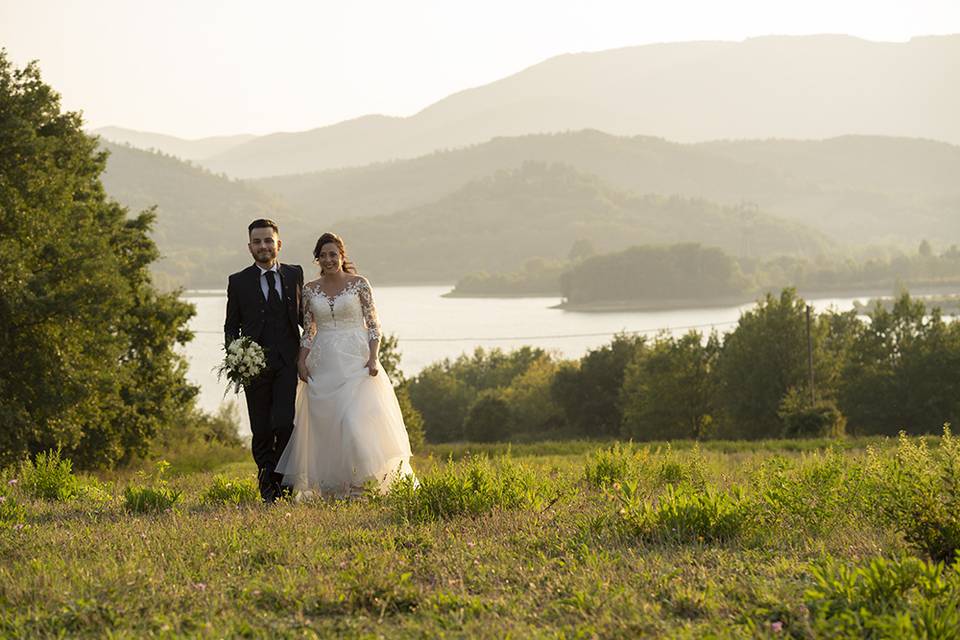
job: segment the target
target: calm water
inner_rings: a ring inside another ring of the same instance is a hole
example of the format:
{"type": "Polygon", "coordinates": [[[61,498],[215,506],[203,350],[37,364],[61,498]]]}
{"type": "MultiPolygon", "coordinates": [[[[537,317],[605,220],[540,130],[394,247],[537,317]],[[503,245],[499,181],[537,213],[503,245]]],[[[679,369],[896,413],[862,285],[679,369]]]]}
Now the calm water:
{"type": "MultiPolygon", "coordinates": [[[[609,342],[613,334],[620,331],[655,333],[662,328],[679,335],[693,327],[708,333],[712,327],[723,333],[735,325],[741,312],[754,305],[653,312],[577,313],[548,308],[559,302],[559,298],[470,299],[440,297],[451,288],[444,286],[417,286],[413,287],[380,287],[375,290],[375,300],[384,332],[397,335],[402,356],[401,367],[407,376],[416,374],[428,364],[447,357],[453,358],[478,347],[510,349],[525,345],[541,347],[567,358],[580,357],[588,350],[609,342]]],[[[186,299],[196,305],[197,314],[190,325],[197,335],[186,348],[190,380],[200,386],[199,404],[207,411],[216,411],[223,402],[236,401],[240,410],[243,434],[249,431],[243,395],[224,397],[225,384],[218,381],[214,369],[221,361],[225,294],[212,295],[187,292],[186,299]]],[[[851,309],[855,298],[833,298],[807,301],[819,311],[831,306],[841,310],[851,309]]]]}

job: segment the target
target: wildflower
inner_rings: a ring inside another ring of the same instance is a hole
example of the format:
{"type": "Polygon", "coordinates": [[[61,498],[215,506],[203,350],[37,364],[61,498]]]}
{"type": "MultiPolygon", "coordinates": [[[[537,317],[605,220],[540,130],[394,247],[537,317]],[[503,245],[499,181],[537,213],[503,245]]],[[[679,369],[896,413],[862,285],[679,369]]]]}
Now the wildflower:
{"type": "Polygon", "coordinates": [[[775,633],[780,633],[783,628],[783,621],[775,621],[771,623],[771,631],[775,633]]]}
{"type": "Polygon", "coordinates": [[[19,481],[15,478],[13,478],[8,481],[8,485],[10,485],[12,486],[17,484],[18,482],[19,481]]]}
{"type": "Polygon", "coordinates": [[[26,526],[22,523],[18,523],[20,524],[16,524],[13,528],[13,530],[17,531],[21,530],[26,526]]]}
{"type": "Polygon", "coordinates": [[[202,592],[206,590],[207,586],[205,583],[201,583],[197,582],[192,586],[197,590],[202,592]]]}

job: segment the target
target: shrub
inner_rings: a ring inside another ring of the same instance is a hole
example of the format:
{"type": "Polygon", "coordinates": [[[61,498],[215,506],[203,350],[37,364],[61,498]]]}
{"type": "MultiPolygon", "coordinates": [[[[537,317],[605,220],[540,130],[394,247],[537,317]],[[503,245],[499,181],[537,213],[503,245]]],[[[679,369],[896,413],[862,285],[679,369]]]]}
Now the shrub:
{"type": "Polygon", "coordinates": [[[505,397],[505,392],[501,389],[489,389],[481,392],[468,410],[463,427],[465,437],[469,440],[479,442],[489,442],[501,440],[507,437],[511,430],[512,420],[511,409],[505,397]]]}
{"type": "Polygon", "coordinates": [[[845,435],[846,419],[832,400],[821,400],[812,404],[806,398],[801,398],[801,393],[794,387],[782,399],[778,413],[783,425],[782,435],[787,438],[838,437],[845,435]]]}
{"type": "Polygon", "coordinates": [[[868,479],[879,500],[879,506],[887,521],[902,532],[907,542],[924,552],[934,560],[952,562],[960,548],[960,443],[952,436],[949,425],[945,425],[940,447],[931,451],[922,439],[913,444],[902,431],[894,455],[885,457],[870,449],[868,469],[868,479]]]}
{"type": "Polygon", "coordinates": [[[235,505],[257,503],[260,499],[259,491],[251,479],[240,479],[228,480],[222,475],[215,476],[211,485],[202,496],[201,501],[208,504],[228,504],[235,505]]]}
{"type": "Polygon", "coordinates": [[[0,486],[0,529],[15,527],[23,524],[26,512],[24,506],[18,503],[14,496],[10,495],[5,486],[0,486]]]}
{"type": "Polygon", "coordinates": [[[534,506],[541,502],[541,488],[532,472],[508,458],[503,458],[494,463],[483,457],[473,457],[456,465],[451,461],[436,472],[422,477],[418,481],[412,477],[401,477],[391,485],[385,499],[400,521],[407,522],[425,522],[462,515],[477,516],[499,509],[515,509],[534,506]]]}
{"type": "Polygon", "coordinates": [[[649,461],[649,447],[638,449],[632,441],[625,444],[618,442],[607,448],[599,449],[588,456],[585,465],[584,475],[587,482],[592,485],[599,488],[636,478],[649,461]]]}
{"type": "Polygon", "coordinates": [[[684,485],[696,489],[703,489],[706,485],[706,475],[704,461],[697,442],[688,454],[682,456],[675,453],[668,442],[666,451],[656,471],[656,477],[660,484],[677,486],[684,485]]]}
{"type": "Polygon", "coordinates": [[[694,542],[699,541],[709,542],[729,540],[738,535],[746,524],[750,514],[749,505],[741,490],[735,487],[731,492],[719,491],[707,486],[703,491],[687,488],[677,488],[668,484],[663,494],[652,500],[642,497],[635,481],[616,486],[615,496],[620,506],[618,513],[622,528],[630,535],[648,541],[694,542]]]}
{"type": "Polygon", "coordinates": [[[135,485],[126,487],[124,494],[125,509],[134,513],[154,513],[173,509],[181,499],[182,492],[169,488],[163,476],[170,465],[164,460],[157,463],[157,469],[152,479],[152,486],[135,485]]]}
{"type": "Polygon", "coordinates": [[[849,521],[862,513],[870,496],[863,486],[861,467],[843,456],[839,451],[832,449],[824,454],[814,453],[797,462],[777,456],[764,462],[751,474],[751,483],[756,496],[758,522],[779,535],[794,533],[805,536],[822,534],[831,528],[849,521]]]}
{"type": "Polygon", "coordinates": [[[21,485],[26,493],[32,497],[45,500],[64,501],[77,497],[81,492],[81,486],[79,481],[73,473],[71,460],[61,457],[61,450],[57,449],[38,453],[33,461],[27,460],[21,467],[21,485]]]}
{"type": "Polygon", "coordinates": [[[811,625],[817,637],[846,638],[960,638],[960,562],[945,570],[943,563],[926,562],[910,556],[896,561],[876,558],[859,567],[849,567],[828,557],[811,569],[815,585],[805,592],[805,602],[811,613],[811,625]]]}

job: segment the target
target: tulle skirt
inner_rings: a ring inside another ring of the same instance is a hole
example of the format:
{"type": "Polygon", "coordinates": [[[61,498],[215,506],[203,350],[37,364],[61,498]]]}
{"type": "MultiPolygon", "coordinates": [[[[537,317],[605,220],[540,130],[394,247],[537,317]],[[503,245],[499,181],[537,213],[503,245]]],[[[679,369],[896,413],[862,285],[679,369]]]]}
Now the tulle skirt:
{"type": "Polygon", "coordinates": [[[411,451],[399,404],[387,374],[381,369],[377,376],[370,376],[365,365],[369,357],[369,345],[365,328],[318,330],[307,361],[310,382],[300,382],[297,393],[294,431],[275,471],[284,475],[283,483],[292,487],[296,493],[343,497],[357,494],[363,484],[373,481],[379,491],[385,492],[399,476],[414,475],[409,463],[411,451]]]}

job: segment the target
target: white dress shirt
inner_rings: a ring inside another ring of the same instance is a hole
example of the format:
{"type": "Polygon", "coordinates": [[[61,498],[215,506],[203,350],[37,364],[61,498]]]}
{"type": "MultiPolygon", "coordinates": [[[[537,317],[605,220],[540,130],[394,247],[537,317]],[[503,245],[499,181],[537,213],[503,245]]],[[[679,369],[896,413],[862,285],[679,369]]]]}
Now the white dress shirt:
{"type": "Polygon", "coordinates": [[[261,290],[265,300],[268,300],[268,284],[266,274],[268,271],[272,271],[276,274],[275,279],[275,288],[281,300],[283,300],[283,295],[279,267],[279,263],[275,263],[273,267],[269,269],[265,269],[259,265],[257,265],[260,270],[260,280],[261,290]]]}

